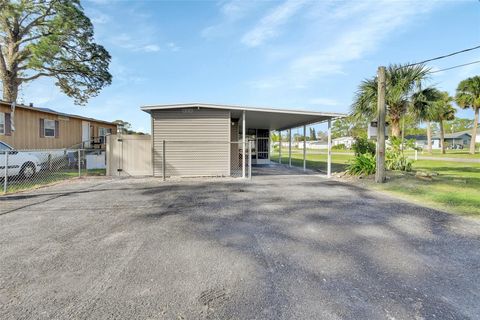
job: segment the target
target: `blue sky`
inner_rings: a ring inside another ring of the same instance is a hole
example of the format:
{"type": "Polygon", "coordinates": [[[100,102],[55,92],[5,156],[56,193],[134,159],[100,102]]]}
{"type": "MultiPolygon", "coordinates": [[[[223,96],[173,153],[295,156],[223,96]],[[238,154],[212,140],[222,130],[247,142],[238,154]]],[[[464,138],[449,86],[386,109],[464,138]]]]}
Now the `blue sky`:
{"type": "MultiPolygon", "coordinates": [[[[106,120],[122,119],[131,122],[134,129],[149,132],[150,118],[138,108],[146,104],[190,102],[205,102],[342,112],[348,111],[356,88],[361,80],[374,75],[378,65],[419,61],[480,44],[480,1],[302,1],[134,1],[94,0],[82,2],[86,12],[93,22],[97,41],[106,47],[112,56],[111,71],[114,82],[85,106],[76,106],[54,86],[52,81],[45,79],[22,87],[19,101],[106,120]]],[[[480,64],[433,74],[429,82],[453,94],[459,81],[467,77],[480,74],[480,64]]],[[[480,59],[479,50],[429,64],[435,70],[480,59]]],[[[457,116],[473,118],[473,111],[461,111],[457,116]]]]}

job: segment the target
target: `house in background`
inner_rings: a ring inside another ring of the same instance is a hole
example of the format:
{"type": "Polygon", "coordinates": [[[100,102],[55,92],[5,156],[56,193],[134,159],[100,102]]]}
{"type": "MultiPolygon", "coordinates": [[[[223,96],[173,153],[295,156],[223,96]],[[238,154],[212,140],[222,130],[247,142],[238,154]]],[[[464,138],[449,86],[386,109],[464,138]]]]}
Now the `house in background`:
{"type": "Polygon", "coordinates": [[[348,136],[344,137],[341,137],[333,139],[332,140],[332,145],[335,146],[344,144],[347,149],[351,149],[352,146],[355,140],[354,137],[348,136]]]}
{"type": "MultiPolygon", "coordinates": [[[[321,150],[324,149],[328,149],[328,145],[327,142],[326,142],[315,140],[312,141],[308,140],[305,143],[306,149],[317,149],[321,150]]],[[[300,149],[303,149],[303,143],[304,142],[300,141],[296,143],[296,147],[300,149]]],[[[283,148],[285,146],[288,147],[288,142],[283,142],[282,145],[283,148]]]]}
{"type": "MultiPolygon", "coordinates": [[[[477,134],[475,139],[475,143],[480,143],[480,122],[478,125],[477,134]]],[[[468,129],[468,130],[458,132],[456,133],[461,134],[465,133],[469,135],[471,138],[472,136],[472,129],[468,129]]]]}
{"type": "MultiPolygon", "coordinates": [[[[471,140],[471,131],[471,130],[454,133],[446,133],[444,137],[446,147],[449,148],[461,149],[462,148],[468,148],[470,144],[471,140]]],[[[409,139],[415,140],[417,146],[427,150],[427,137],[424,135],[411,135],[404,138],[409,139]]],[[[441,149],[440,138],[440,134],[434,134],[432,137],[432,149],[441,149]]]]}
{"type": "MultiPolygon", "coordinates": [[[[467,148],[470,146],[471,138],[471,132],[470,130],[468,131],[459,132],[453,133],[445,133],[444,138],[445,144],[447,148],[456,148],[454,149],[463,148],[467,148]]],[[[435,134],[432,138],[433,142],[433,147],[434,145],[436,150],[441,148],[440,143],[440,136],[439,134],[435,134]]]]}
{"type": "Polygon", "coordinates": [[[104,149],[105,143],[105,136],[110,133],[116,133],[117,129],[117,125],[111,122],[104,121],[77,115],[62,113],[50,109],[34,107],[34,106],[17,105],[13,111],[10,103],[0,101],[0,140],[8,144],[16,149],[55,149],[75,147],[104,149]]]}

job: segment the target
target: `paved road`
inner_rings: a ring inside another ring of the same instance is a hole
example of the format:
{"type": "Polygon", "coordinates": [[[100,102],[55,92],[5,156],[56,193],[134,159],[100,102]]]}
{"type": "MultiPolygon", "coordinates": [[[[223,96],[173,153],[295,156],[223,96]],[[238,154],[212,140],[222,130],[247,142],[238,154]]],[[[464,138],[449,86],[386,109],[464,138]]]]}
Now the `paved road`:
{"type": "Polygon", "coordinates": [[[480,223],[420,207],[347,185],[310,175],[281,174],[265,169],[263,174],[246,183],[239,180],[182,180],[163,183],[156,179],[85,180],[40,190],[34,193],[0,198],[0,319],[480,319],[480,223]]]}

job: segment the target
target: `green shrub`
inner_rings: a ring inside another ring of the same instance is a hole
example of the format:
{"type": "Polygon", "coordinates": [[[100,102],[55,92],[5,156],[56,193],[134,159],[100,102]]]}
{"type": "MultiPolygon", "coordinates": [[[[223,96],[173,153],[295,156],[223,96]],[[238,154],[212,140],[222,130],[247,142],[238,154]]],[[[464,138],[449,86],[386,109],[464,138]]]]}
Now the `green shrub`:
{"type": "Polygon", "coordinates": [[[374,143],[365,138],[359,137],[357,137],[352,145],[352,149],[353,149],[356,156],[366,154],[374,155],[376,151],[376,147],[374,143]]]}
{"type": "Polygon", "coordinates": [[[413,161],[406,156],[402,153],[394,150],[387,150],[385,156],[385,166],[387,170],[409,171],[408,172],[412,171],[412,167],[413,161]]]}
{"type": "Polygon", "coordinates": [[[370,153],[361,154],[357,155],[351,160],[349,162],[347,166],[347,173],[353,175],[370,175],[375,173],[376,169],[376,160],[374,155],[370,153]]]}
{"type": "Polygon", "coordinates": [[[346,150],[347,148],[345,144],[339,144],[332,146],[332,150],[346,150]]]}
{"type": "Polygon", "coordinates": [[[415,144],[413,140],[403,140],[397,137],[390,137],[390,144],[386,151],[385,158],[385,166],[387,170],[407,171],[411,171],[412,169],[413,160],[409,159],[404,153],[403,150],[412,149],[416,149],[415,144]]]}

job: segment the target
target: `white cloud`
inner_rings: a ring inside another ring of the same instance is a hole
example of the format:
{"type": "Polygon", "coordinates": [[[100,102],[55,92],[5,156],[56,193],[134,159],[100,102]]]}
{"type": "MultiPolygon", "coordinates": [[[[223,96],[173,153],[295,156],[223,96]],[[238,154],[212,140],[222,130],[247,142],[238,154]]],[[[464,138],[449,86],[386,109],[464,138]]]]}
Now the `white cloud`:
{"type": "Polygon", "coordinates": [[[201,32],[201,36],[207,39],[209,39],[227,35],[232,31],[235,24],[240,21],[244,18],[254,9],[259,9],[261,2],[238,0],[232,0],[225,2],[219,2],[221,17],[218,23],[210,25],[204,28],[201,32]]]}
{"type": "Polygon", "coordinates": [[[149,44],[144,46],[139,49],[140,51],[149,52],[157,52],[161,50],[159,45],[154,44],[149,44]]]}
{"type": "MultiPolygon", "coordinates": [[[[289,60],[284,62],[285,67],[280,70],[279,74],[272,76],[284,80],[276,81],[273,85],[301,88],[305,87],[312,81],[333,74],[346,74],[345,67],[347,63],[360,60],[368,54],[377,50],[381,43],[393,34],[403,30],[416,18],[428,13],[439,2],[415,3],[407,1],[390,2],[380,4],[376,2],[348,3],[332,10],[338,13],[321,20],[312,22],[312,26],[306,25],[305,29],[314,28],[320,30],[335,30],[329,41],[317,41],[310,38],[311,42],[298,47],[298,54],[289,60]]],[[[251,45],[258,44],[263,37],[251,37],[251,45]]],[[[272,78],[271,74],[262,79],[257,79],[250,83],[260,83],[272,78]]],[[[267,36],[272,32],[266,32],[267,36]]]]}
{"type": "Polygon", "coordinates": [[[330,106],[337,106],[341,104],[336,100],[328,98],[313,98],[308,101],[308,103],[313,105],[330,106]]]}
{"type": "Polygon", "coordinates": [[[251,30],[242,37],[242,43],[250,47],[255,47],[261,45],[265,41],[278,35],[280,27],[288,22],[304,5],[307,1],[299,0],[288,0],[278,6],[260,20],[260,22],[251,30]]]}
{"type": "Polygon", "coordinates": [[[133,36],[126,33],[122,33],[110,38],[109,41],[115,46],[135,52],[141,52],[152,53],[161,51],[161,46],[155,43],[148,43],[146,39],[139,39],[133,36]]]}
{"type": "Polygon", "coordinates": [[[93,9],[89,9],[88,8],[87,13],[90,19],[93,24],[106,24],[110,22],[112,17],[104,13],[99,10],[93,9]]]}
{"type": "Polygon", "coordinates": [[[87,2],[90,2],[98,5],[102,5],[109,4],[113,2],[113,0],[87,0],[87,2]]]}
{"type": "Polygon", "coordinates": [[[170,42],[166,44],[166,46],[170,51],[175,52],[180,50],[180,48],[177,44],[173,42],[170,42]]]}

